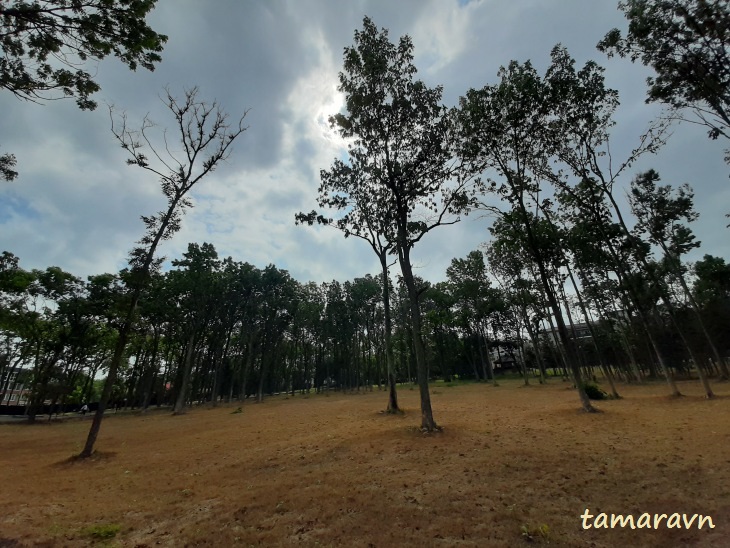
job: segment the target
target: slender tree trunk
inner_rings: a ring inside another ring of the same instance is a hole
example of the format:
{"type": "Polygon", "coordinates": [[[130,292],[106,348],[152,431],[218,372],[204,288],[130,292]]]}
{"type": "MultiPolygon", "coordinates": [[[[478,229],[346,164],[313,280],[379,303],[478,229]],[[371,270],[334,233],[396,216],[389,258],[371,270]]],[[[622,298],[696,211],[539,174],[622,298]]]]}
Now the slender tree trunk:
{"type": "Polygon", "coordinates": [[[386,409],[388,413],[399,413],[400,409],[398,403],[395,372],[395,363],[392,339],[392,326],[390,296],[390,282],[387,262],[387,258],[384,253],[379,256],[381,264],[383,279],[383,295],[384,311],[385,333],[385,343],[388,385],[388,404],[386,409]]]}
{"type": "Polygon", "coordinates": [[[422,337],[422,327],[418,289],[416,288],[410,260],[410,251],[406,244],[405,227],[399,229],[400,235],[400,242],[406,245],[399,245],[398,249],[399,259],[404,281],[408,291],[411,317],[413,342],[416,358],[417,377],[421,403],[421,429],[428,432],[432,432],[441,429],[434,420],[431,405],[428,381],[429,372],[426,360],[425,349],[422,337]]]}
{"type": "Polygon", "coordinates": [[[476,358],[473,350],[472,345],[467,345],[467,341],[464,341],[464,346],[468,361],[472,367],[475,379],[478,382],[480,379],[479,374],[476,363],[476,358]]]}
{"type": "Polygon", "coordinates": [[[184,360],[182,366],[183,368],[181,382],[178,391],[176,401],[173,408],[173,414],[177,415],[185,413],[186,403],[192,368],[195,342],[195,329],[192,328],[188,341],[184,360]]]}
{"type": "MultiPolygon", "coordinates": [[[[650,332],[649,328],[649,324],[643,316],[644,314],[639,304],[639,299],[632,295],[637,311],[646,327],[650,342],[656,354],[658,360],[672,392],[672,395],[676,397],[681,395],[672,376],[671,372],[667,366],[656,342],[650,332]]],[[[616,202],[612,193],[601,176],[604,193],[609,199],[616,214],[620,225],[626,237],[631,238],[631,233],[628,229],[618,205],[616,202]]],[[[623,264],[619,261],[615,261],[618,268],[621,272],[617,272],[620,276],[623,272],[623,264]]],[[[647,273],[650,272],[646,260],[642,258],[641,261],[647,273]]],[[[612,251],[612,255],[616,255],[612,245],[608,246],[612,251]]]]}
{"type": "Polygon", "coordinates": [[[129,335],[133,324],[134,316],[141,292],[141,289],[136,289],[133,294],[132,299],[123,324],[119,332],[106,381],[104,385],[98,407],[94,415],[88,436],[83,450],[79,455],[80,458],[87,458],[92,455],[94,446],[99,433],[103,417],[105,411],[112,393],[118,370],[121,364],[129,335]]]}
{"type": "Polygon", "coordinates": [[[487,359],[484,361],[483,359],[483,366],[486,361],[487,370],[485,372],[485,381],[487,378],[487,373],[488,373],[494,387],[498,385],[495,374],[495,370],[492,362],[491,357],[489,350],[487,333],[486,328],[482,325],[478,326],[478,330],[484,342],[484,347],[486,354],[484,357],[487,359]]]}
{"type": "Polygon", "coordinates": [[[144,262],[138,273],[141,279],[137,280],[129,307],[120,331],[107,378],[103,389],[101,398],[90,429],[85,446],[79,456],[81,458],[87,458],[91,456],[100,428],[104,413],[108,404],[125,349],[129,335],[133,326],[136,309],[142,292],[144,280],[149,274],[157,246],[165,233],[180,201],[188,189],[176,190],[173,197],[169,202],[167,210],[145,256],[144,262]]]}
{"type": "Polygon", "coordinates": [[[614,398],[619,399],[620,397],[617,391],[611,374],[604,360],[600,349],[598,345],[597,334],[592,324],[591,319],[581,293],[571,270],[569,266],[567,268],[568,274],[575,292],[581,310],[584,316],[599,363],[600,367],[604,373],[608,381],[614,398]]]}
{"type": "Polygon", "coordinates": [[[565,350],[560,341],[555,324],[549,310],[546,310],[546,318],[550,328],[550,336],[552,339],[553,344],[551,346],[552,349],[556,349],[557,355],[555,356],[556,360],[556,363],[560,362],[563,379],[568,380],[569,374],[567,368],[567,358],[565,350]]]}
{"type": "Polygon", "coordinates": [[[546,382],[545,364],[539,344],[539,340],[533,330],[529,325],[529,319],[525,314],[525,327],[528,333],[531,342],[534,348],[538,365],[539,372],[540,378],[539,379],[540,384],[545,384],[546,382]]]}
{"type": "Polygon", "coordinates": [[[558,330],[558,334],[565,351],[567,364],[574,378],[583,410],[587,412],[596,412],[586,393],[580,378],[580,371],[573,342],[570,338],[562,316],[562,312],[551,285],[542,253],[533,233],[528,214],[521,195],[518,202],[524,221],[524,226],[527,238],[527,242],[538,269],[539,275],[548,304],[554,315],[558,330]]]}
{"type": "MultiPolygon", "coordinates": [[[[524,380],[524,385],[529,387],[529,377],[526,364],[524,358],[524,342],[520,333],[520,328],[518,324],[517,331],[517,335],[521,357],[520,361],[520,365],[524,380]]],[[[515,357],[513,351],[512,353],[513,358],[515,357]]]]}
{"type": "Polygon", "coordinates": [[[143,412],[148,409],[151,399],[153,388],[158,374],[157,357],[159,345],[160,334],[156,331],[155,331],[152,355],[150,362],[150,372],[149,377],[144,388],[142,407],[143,412]]]}
{"type": "MultiPolygon", "coordinates": [[[[259,382],[258,386],[256,400],[257,403],[262,403],[264,398],[263,391],[264,393],[265,377],[267,373],[269,358],[268,360],[266,356],[267,352],[265,350],[268,345],[262,345],[261,361],[259,382]]],[[[273,351],[270,352],[273,354],[273,351]]]]}
{"type": "Polygon", "coordinates": [[[679,324],[673,311],[673,306],[666,299],[665,302],[670,311],[670,318],[682,341],[690,356],[691,360],[698,372],[698,375],[705,391],[706,398],[710,399],[714,398],[714,394],[711,388],[704,370],[704,366],[694,353],[684,333],[679,324]]]}

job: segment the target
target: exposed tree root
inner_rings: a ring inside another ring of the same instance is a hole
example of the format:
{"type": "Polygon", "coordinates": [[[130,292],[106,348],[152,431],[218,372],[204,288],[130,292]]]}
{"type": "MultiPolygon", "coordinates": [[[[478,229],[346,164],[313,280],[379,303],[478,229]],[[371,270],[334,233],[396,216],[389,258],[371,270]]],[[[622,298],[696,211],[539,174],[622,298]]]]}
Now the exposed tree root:
{"type": "Polygon", "coordinates": [[[381,412],[382,414],[395,415],[405,415],[405,412],[399,408],[390,408],[382,411],[381,412]]]}

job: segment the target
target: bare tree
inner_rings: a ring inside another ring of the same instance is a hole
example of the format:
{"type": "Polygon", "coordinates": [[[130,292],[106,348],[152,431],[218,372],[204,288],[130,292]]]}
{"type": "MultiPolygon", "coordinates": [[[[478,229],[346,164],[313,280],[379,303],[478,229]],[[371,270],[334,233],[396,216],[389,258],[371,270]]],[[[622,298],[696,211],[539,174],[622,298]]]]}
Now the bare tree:
{"type": "Polygon", "coordinates": [[[98,407],[84,448],[79,457],[91,456],[124,353],[128,338],[135,321],[135,314],[140,295],[148,283],[151,273],[158,269],[163,259],[154,257],[160,241],[170,239],[180,228],[182,214],[193,205],[187,194],[199,182],[229,156],[235,139],[247,129],[243,124],[247,112],[240,118],[236,126],[232,126],[216,101],[209,103],[197,100],[198,88],[185,90],[184,99],[176,99],[167,88],[162,100],[175,119],[182,151],[176,154],[170,150],[165,131],[162,137],[164,148],[152,144],[152,132],[156,126],[146,115],[139,130],[129,129],[124,113],[117,121],[111,108],[112,132],[124,150],[130,154],[127,164],[138,166],[158,176],[162,191],[167,200],[167,208],[151,216],[141,216],[146,228],[146,233],[130,253],[127,283],[129,301],[119,332],[113,356],[98,407]],[[145,149],[151,150],[152,158],[144,154],[145,149]]]}

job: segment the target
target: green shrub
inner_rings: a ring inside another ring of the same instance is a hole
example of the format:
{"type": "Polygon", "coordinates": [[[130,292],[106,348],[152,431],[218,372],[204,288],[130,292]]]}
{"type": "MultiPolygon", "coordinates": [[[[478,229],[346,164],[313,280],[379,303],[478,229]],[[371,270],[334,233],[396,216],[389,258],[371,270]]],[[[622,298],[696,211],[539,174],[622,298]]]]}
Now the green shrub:
{"type": "Polygon", "coordinates": [[[583,387],[589,399],[594,400],[603,400],[608,399],[608,394],[600,388],[595,384],[591,383],[586,383],[583,387]]]}
{"type": "Polygon", "coordinates": [[[532,541],[539,539],[544,540],[548,540],[550,537],[550,530],[547,524],[542,524],[541,526],[534,527],[527,525],[523,525],[521,528],[521,532],[525,540],[532,541]]]}
{"type": "Polygon", "coordinates": [[[115,537],[121,529],[121,526],[116,524],[105,524],[103,525],[96,525],[88,527],[84,530],[85,534],[97,540],[109,540],[115,537]]]}

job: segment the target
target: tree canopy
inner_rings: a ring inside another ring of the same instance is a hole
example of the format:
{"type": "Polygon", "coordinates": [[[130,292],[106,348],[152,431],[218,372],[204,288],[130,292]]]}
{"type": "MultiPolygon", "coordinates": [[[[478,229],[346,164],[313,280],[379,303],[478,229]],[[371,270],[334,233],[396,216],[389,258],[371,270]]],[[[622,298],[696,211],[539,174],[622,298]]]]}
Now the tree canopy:
{"type": "Polygon", "coordinates": [[[0,60],[0,86],[22,99],[40,102],[44,100],[73,97],[81,109],[94,109],[97,103],[89,97],[101,88],[91,74],[84,69],[89,60],[100,60],[112,54],[134,71],[139,65],[151,71],[161,59],[160,53],[168,37],[151,29],[145,19],[155,5],[156,0],[39,0],[32,1],[16,0],[0,4],[0,46],[3,54],[0,60]]]}
{"type": "Polygon", "coordinates": [[[662,102],[676,109],[691,108],[699,117],[701,122],[709,127],[709,136],[714,139],[721,135],[730,139],[730,53],[727,48],[730,38],[730,4],[725,0],[627,0],[619,3],[619,7],[624,13],[629,22],[628,32],[623,37],[619,29],[612,29],[598,44],[599,50],[641,62],[655,70],[656,76],[648,78],[648,102],[662,102]]]}

